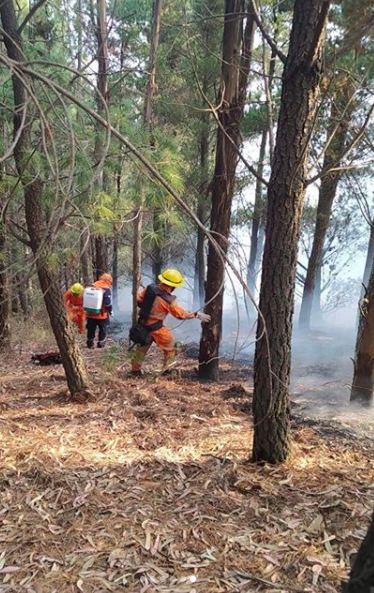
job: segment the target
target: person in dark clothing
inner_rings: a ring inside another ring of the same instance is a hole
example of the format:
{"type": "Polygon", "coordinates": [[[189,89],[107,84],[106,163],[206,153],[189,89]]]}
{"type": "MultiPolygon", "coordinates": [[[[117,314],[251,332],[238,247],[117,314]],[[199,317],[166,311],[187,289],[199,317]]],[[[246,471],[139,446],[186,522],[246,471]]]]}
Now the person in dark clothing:
{"type": "Polygon", "coordinates": [[[96,288],[100,288],[104,291],[102,307],[100,313],[86,313],[87,319],[86,327],[87,331],[87,348],[93,348],[97,327],[99,331],[97,347],[104,348],[107,334],[107,329],[109,322],[109,317],[112,313],[112,306],[111,287],[113,282],[112,277],[109,273],[105,273],[100,276],[100,279],[91,285],[96,288]]]}

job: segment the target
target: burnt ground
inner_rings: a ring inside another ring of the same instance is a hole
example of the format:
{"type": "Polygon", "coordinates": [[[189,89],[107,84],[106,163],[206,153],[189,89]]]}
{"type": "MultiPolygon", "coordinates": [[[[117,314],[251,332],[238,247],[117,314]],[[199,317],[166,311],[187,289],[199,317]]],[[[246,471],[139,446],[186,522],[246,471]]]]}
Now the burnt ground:
{"type": "Polygon", "coordinates": [[[136,381],[119,368],[126,358],[115,342],[105,351],[85,351],[96,401],[80,406],[69,401],[61,366],[40,367],[30,364],[31,351],[20,348],[0,363],[0,453],[1,469],[0,592],[21,591],[28,593],[76,592],[93,593],[108,591],[198,593],[257,591],[340,591],[340,581],[347,576],[351,559],[363,536],[374,504],[374,466],[370,423],[339,417],[349,395],[344,389],[345,354],[333,354],[331,342],[326,348],[332,355],[323,362],[307,356],[301,347],[296,355],[293,383],[293,448],[289,461],[279,466],[257,466],[249,463],[252,435],[251,402],[252,365],[244,359],[234,362],[223,359],[220,384],[199,384],[196,379],[193,344],[180,359],[181,375],[168,380],[155,372],[161,360],[154,352],[147,361],[148,375],[136,381]]]}

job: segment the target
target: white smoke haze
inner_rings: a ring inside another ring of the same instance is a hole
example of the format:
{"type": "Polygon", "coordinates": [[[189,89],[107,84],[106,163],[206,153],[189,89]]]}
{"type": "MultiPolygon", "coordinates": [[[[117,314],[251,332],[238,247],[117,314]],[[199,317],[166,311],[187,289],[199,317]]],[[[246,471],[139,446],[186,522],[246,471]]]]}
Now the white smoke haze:
{"type": "MultiPolygon", "coordinates": [[[[297,327],[300,300],[296,298],[292,347],[292,363],[291,396],[293,414],[318,421],[325,420],[331,423],[348,428],[366,436],[372,436],[374,432],[374,411],[349,403],[350,389],[353,373],[353,358],[356,338],[357,308],[354,304],[323,313],[322,319],[309,332],[303,332],[297,327]]],[[[247,315],[242,288],[236,282],[235,293],[232,285],[227,279],[225,288],[222,339],[220,354],[225,360],[231,361],[234,369],[236,364],[252,366],[255,347],[256,317],[253,308],[247,315]]],[[[118,306],[114,311],[114,328],[113,339],[126,341],[131,321],[132,297],[130,280],[120,283],[118,294],[118,306]]],[[[199,320],[189,320],[181,321],[168,317],[166,324],[174,333],[178,341],[198,347],[201,333],[201,326],[199,320]]],[[[186,286],[175,291],[179,304],[188,310],[193,310],[193,276],[192,269],[187,270],[182,265],[170,261],[168,265],[181,269],[186,278],[186,286]]],[[[142,283],[145,286],[151,282],[151,275],[149,271],[143,276],[142,283]]],[[[248,386],[252,386],[251,378],[248,386]]]]}

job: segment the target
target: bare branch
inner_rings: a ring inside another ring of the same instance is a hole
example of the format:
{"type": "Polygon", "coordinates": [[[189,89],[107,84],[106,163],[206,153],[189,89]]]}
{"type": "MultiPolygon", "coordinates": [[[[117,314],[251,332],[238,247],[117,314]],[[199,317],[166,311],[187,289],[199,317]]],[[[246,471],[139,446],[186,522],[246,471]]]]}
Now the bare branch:
{"type": "Polygon", "coordinates": [[[31,9],[21,24],[18,29],[19,34],[21,34],[26,25],[31,19],[37,11],[47,0],[39,0],[31,9]]]}
{"type": "Polygon", "coordinates": [[[254,0],[250,0],[249,5],[256,23],[263,37],[270,47],[275,54],[279,57],[283,64],[286,62],[287,56],[279,48],[276,43],[270,35],[266,30],[263,24],[256,5],[254,0]]]}

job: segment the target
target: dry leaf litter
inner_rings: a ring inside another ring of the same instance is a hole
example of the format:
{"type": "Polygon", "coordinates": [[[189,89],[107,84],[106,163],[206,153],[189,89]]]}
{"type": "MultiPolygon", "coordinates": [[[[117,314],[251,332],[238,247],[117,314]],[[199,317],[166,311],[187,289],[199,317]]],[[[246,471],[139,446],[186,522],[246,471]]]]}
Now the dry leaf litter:
{"type": "Polygon", "coordinates": [[[0,559],[0,592],[51,593],[79,592],[88,593],[114,592],[207,593],[257,591],[269,592],[307,591],[339,592],[341,581],[348,573],[350,560],[364,534],[374,502],[372,443],[298,423],[293,429],[293,452],[288,462],[280,466],[257,466],[248,462],[253,429],[250,412],[251,388],[243,381],[251,370],[244,367],[234,374],[229,364],[223,363],[222,383],[215,385],[200,385],[194,379],[193,363],[185,361],[183,375],[172,380],[152,375],[139,380],[104,371],[98,351],[87,355],[97,401],[82,406],[68,401],[62,367],[37,368],[29,364],[29,353],[0,363],[1,452],[0,559]]]}

